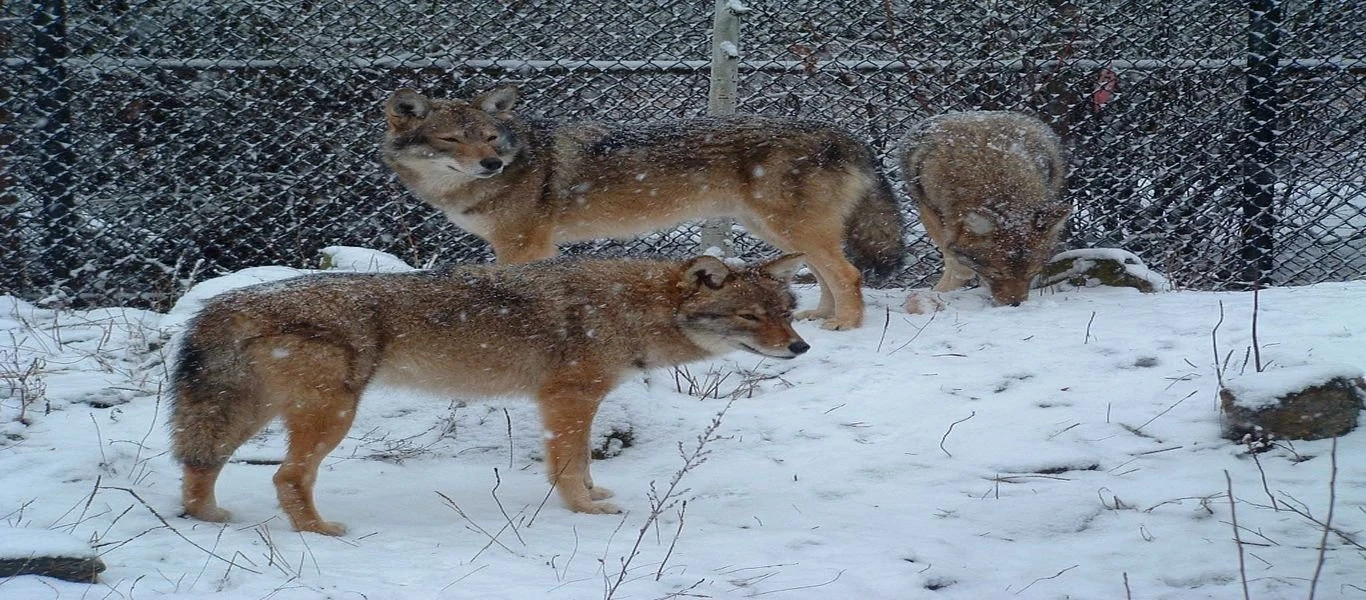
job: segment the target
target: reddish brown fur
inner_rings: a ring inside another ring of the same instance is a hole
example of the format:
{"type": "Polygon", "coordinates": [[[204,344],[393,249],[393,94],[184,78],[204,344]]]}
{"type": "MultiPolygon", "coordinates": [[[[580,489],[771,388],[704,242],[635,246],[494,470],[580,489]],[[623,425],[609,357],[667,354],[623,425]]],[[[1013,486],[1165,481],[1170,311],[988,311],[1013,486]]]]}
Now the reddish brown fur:
{"type": "Polygon", "coordinates": [[[1061,197],[1066,170],[1058,139],[1044,123],[1020,113],[983,111],[946,114],[923,121],[906,134],[901,146],[902,168],[926,231],[944,256],[945,272],[933,289],[940,292],[961,288],[976,275],[989,290],[995,303],[1015,305],[1027,299],[1031,281],[1052,255],[1071,208],[1061,197]]]}
{"type": "Polygon", "coordinates": [[[382,155],[408,188],[423,200],[442,210],[453,223],[491,243],[499,262],[518,263],[553,257],[560,242],[631,236],[693,220],[716,217],[734,217],[751,232],[784,251],[802,253],[823,287],[820,305],[798,318],[821,318],[828,329],[859,327],[863,316],[860,270],[844,257],[843,245],[866,272],[883,277],[900,264],[902,216],[870,150],[845,131],[815,122],[745,116],[692,119],[630,127],[613,127],[592,123],[566,123],[520,118],[511,112],[517,97],[516,88],[502,87],[468,100],[429,99],[409,89],[396,92],[386,104],[388,129],[382,155]]]}
{"type": "Polygon", "coordinates": [[[711,256],[679,262],[618,260],[564,260],[505,267],[479,266],[436,272],[316,275],[229,292],[213,299],[191,323],[177,360],[171,425],[174,455],[184,464],[183,497],[186,514],[208,521],[224,521],[230,517],[215,501],[215,480],[234,451],[275,417],[282,417],[289,437],[286,456],[274,479],[280,504],[295,529],[339,536],[346,527],[321,518],[312,493],[320,463],[349,430],[362,392],[376,379],[453,394],[488,395],[528,394],[537,399],[547,437],[548,474],[568,507],[580,513],[619,512],[604,501],[612,493],[594,484],[589,471],[589,434],[598,403],[624,376],[638,369],[679,364],[740,348],[774,358],[793,358],[809,348],[790,326],[795,300],[785,284],[802,260],[792,254],[751,269],[733,269],[711,256]]]}

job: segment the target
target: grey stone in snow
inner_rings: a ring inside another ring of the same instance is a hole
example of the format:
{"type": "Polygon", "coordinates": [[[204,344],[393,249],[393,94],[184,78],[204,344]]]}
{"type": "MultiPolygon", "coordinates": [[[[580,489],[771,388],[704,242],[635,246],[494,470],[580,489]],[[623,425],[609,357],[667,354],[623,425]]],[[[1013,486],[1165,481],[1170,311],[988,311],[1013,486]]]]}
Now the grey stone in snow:
{"type": "Polygon", "coordinates": [[[1237,392],[1226,387],[1220,390],[1223,436],[1231,440],[1260,442],[1275,439],[1314,440],[1344,435],[1356,427],[1359,414],[1366,403],[1366,382],[1362,378],[1336,377],[1324,382],[1279,395],[1272,403],[1250,403],[1240,400],[1237,392]]]}
{"type": "Polygon", "coordinates": [[[47,576],[77,582],[92,583],[106,567],[88,542],[67,533],[39,528],[9,527],[0,526],[0,577],[27,575],[47,576]]]}

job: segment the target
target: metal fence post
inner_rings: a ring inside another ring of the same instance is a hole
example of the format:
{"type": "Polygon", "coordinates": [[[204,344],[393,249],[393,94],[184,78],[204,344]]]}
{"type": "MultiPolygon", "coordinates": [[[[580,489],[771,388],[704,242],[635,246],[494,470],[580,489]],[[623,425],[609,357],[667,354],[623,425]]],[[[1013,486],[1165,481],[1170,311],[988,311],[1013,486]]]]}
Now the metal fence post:
{"type": "Polygon", "coordinates": [[[74,245],[77,225],[74,207],[74,196],[69,183],[76,160],[71,138],[71,93],[64,61],[68,54],[66,35],[66,0],[35,0],[33,18],[36,75],[33,87],[37,93],[35,107],[41,120],[41,178],[37,186],[42,196],[40,225],[43,229],[39,259],[30,276],[41,285],[54,287],[61,284],[74,269],[74,245]]]}
{"type": "Polygon", "coordinates": [[[1274,230],[1277,224],[1274,200],[1277,178],[1279,109],[1279,65],[1281,46],[1283,11],[1280,0],[1250,0],[1247,44],[1246,91],[1243,99],[1244,129],[1240,149],[1242,165],[1241,201],[1242,269],[1237,282],[1251,287],[1268,283],[1275,261],[1274,230]]]}
{"type": "MultiPolygon", "coordinates": [[[[17,181],[12,171],[6,166],[6,156],[0,156],[0,289],[13,293],[23,289],[22,273],[25,262],[22,258],[22,236],[20,232],[20,211],[17,181]]],[[[12,94],[8,83],[0,84],[0,148],[8,147],[15,142],[16,137],[11,126],[12,114],[3,107],[10,101],[12,94]]]]}
{"type": "MultiPolygon", "coordinates": [[[[749,11],[739,0],[716,0],[714,14],[711,72],[709,91],[708,114],[714,116],[730,115],[736,111],[738,70],[740,60],[739,37],[740,15],[749,11]]],[[[720,250],[723,256],[731,256],[733,252],[728,220],[712,220],[701,226],[699,252],[707,252],[714,248],[720,250]]]]}

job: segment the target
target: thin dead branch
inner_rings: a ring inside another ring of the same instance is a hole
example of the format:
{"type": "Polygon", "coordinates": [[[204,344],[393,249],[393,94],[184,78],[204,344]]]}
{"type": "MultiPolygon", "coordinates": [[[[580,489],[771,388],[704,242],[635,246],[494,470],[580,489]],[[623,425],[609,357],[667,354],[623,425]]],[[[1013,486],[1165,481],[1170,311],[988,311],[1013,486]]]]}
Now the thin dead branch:
{"type": "Polygon", "coordinates": [[[1323,532],[1318,549],[1318,554],[1313,576],[1311,581],[1308,599],[1313,600],[1325,560],[1327,541],[1330,533],[1334,510],[1336,495],[1337,463],[1337,437],[1332,439],[1330,457],[1329,504],[1323,527],[1323,532]]]}
{"type": "Polygon", "coordinates": [[[1246,568],[1243,545],[1237,522],[1236,509],[1236,502],[1233,494],[1231,477],[1226,469],[1224,472],[1226,478],[1227,492],[1230,508],[1230,516],[1234,534],[1235,543],[1238,553],[1238,565],[1244,600],[1250,600],[1250,596],[1247,579],[1246,568]]]}
{"type": "Polygon", "coordinates": [[[966,417],[950,424],[944,435],[941,438],[939,445],[940,449],[948,456],[952,458],[952,454],[945,448],[945,442],[955,426],[972,418],[975,416],[975,411],[971,411],[971,413],[966,417]]]}
{"type": "Polygon", "coordinates": [[[1221,299],[1218,303],[1219,311],[1219,317],[1211,332],[1211,337],[1212,349],[1214,357],[1214,366],[1216,370],[1216,379],[1220,389],[1224,388],[1223,371],[1220,364],[1220,355],[1218,343],[1217,333],[1225,318],[1223,303],[1221,299]]]}
{"type": "Polygon", "coordinates": [[[1029,584],[1014,593],[1015,595],[1019,595],[1034,585],[1042,581],[1058,578],[1067,572],[1079,566],[1077,563],[1073,565],[1063,569],[1051,576],[1037,578],[1029,584]]]}

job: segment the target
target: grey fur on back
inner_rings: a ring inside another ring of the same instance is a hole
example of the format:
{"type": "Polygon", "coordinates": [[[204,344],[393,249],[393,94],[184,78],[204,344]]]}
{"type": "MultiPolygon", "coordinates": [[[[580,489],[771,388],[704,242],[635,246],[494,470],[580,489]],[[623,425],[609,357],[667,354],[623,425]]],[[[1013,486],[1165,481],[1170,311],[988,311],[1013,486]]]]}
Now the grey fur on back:
{"type": "Polygon", "coordinates": [[[900,144],[901,162],[911,197],[918,201],[925,201],[925,192],[920,186],[920,174],[926,156],[934,149],[934,145],[947,130],[962,128],[993,128],[989,134],[1015,138],[1027,145],[1021,149],[1029,155],[1044,180],[1047,193],[1055,199],[1061,195],[1066,179],[1066,163],[1059,137],[1043,122],[1027,114],[1010,111],[967,111],[946,113],[924,119],[907,131],[900,144]],[[998,129],[1003,126],[1013,127],[1013,131],[998,129]]]}

